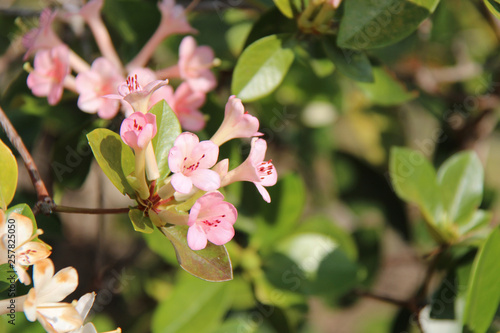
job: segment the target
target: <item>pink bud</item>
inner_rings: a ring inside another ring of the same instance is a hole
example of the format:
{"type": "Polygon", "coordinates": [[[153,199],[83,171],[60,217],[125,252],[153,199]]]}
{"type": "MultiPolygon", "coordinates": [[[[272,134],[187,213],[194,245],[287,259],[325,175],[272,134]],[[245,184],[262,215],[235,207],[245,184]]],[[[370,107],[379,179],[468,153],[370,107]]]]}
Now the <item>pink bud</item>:
{"type": "Polygon", "coordinates": [[[205,248],[207,244],[207,240],[216,245],[222,245],[230,241],[234,236],[235,232],[233,226],[237,218],[237,210],[233,205],[227,202],[223,201],[224,197],[220,192],[216,191],[205,194],[199,198],[191,208],[188,220],[189,227],[187,237],[188,246],[193,250],[200,250],[205,248]]]}
{"type": "Polygon", "coordinates": [[[27,82],[28,87],[32,90],[33,94],[38,97],[47,96],[49,104],[54,105],[60,101],[63,91],[63,83],[65,78],[69,73],[69,51],[67,46],[63,44],[48,50],[41,50],[37,52],[34,61],[34,70],[28,75],[27,82]]]}
{"type": "Polygon", "coordinates": [[[120,136],[124,142],[135,150],[138,149],[145,149],[149,143],[156,134],[157,133],[156,116],[150,113],[144,114],[140,112],[135,112],[123,121],[120,130],[120,136]]]}
{"type": "Polygon", "coordinates": [[[255,136],[260,136],[263,134],[258,132],[259,122],[257,118],[245,112],[244,107],[240,99],[239,99],[234,96],[230,96],[225,108],[225,114],[223,122],[211,139],[213,142],[219,146],[228,141],[235,138],[247,138],[255,136]]]}

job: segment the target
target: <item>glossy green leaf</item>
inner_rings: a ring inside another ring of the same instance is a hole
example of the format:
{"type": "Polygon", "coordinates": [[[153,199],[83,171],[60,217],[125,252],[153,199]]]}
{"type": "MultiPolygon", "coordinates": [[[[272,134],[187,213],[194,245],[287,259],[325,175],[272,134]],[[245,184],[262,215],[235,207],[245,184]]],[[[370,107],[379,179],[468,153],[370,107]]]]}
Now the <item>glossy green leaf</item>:
{"type": "MultiPolygon", "coordinates": [[[[16,296],[15,284],[18,279],[18,277],[13,268],[10,264],[6,263],[1,265],[0,266],[0,292],[7,290],[13,284],[14,286],[12,290],[12,296],[16,296]]],[[[9,294],[11,291],[6,292],[9,294]]],[[[7,258],[4,259],[7,260],[7,258]]]]}
{"type": "Polygon", "coordinates": [[[218,246],[208,242],[207,247],[202,250],[194,251],[190,249],[187,243],[187,234],[188,226],[170,226],[159,228],[162,233],[170,240],[175,249],[178,261],[182,268],[191,274],[201,279],[214,282],[231,280],[233,277],[231,262],[227,252],[224,246],[218,246]]]}
{"type": "Polygon", "coordinates": [[[500,302],[500,283],[497,282],[500,275],[500,261],[498,258],[500,251],[500,228],[493,229],[475,258],[469,282],[468,290],[463,319],[464,331],[468,332],[481,333],[486,332],[492,321],[500,302]]]}
{"type": "Polygon", "coordinates": [[[290,0],[273,0],[276,6],[283,14],[285,16],[289,18],[293,18],[293,10],[292,5],[290,0]]]}
{"type": "Polygon", "coordinates": [[[0,140],[0,204],[0,208],[5,209],[9,205],[13,198],[17,187],[18,173],[18,169],[16,159],[9,148],[0,140]]]}
{"type": "Polygon", "coordinates": [[[87,136],[88,140],[94,155],[98,163],[105,174],[120,192],[124,194],[128,194],[131,198],[135,198],[135,192],[129,183],[126,177],[130,175],[134,170],[135,166],[135,159],[132,149],[123,142],[119,135],[107,129],[100,128],[90,132],[87,136]]]}
{"type": "Polygon", "coordinates": [[[406,148],[395,147],[391,149],[390,164],[390,173],[392,185],[398,196],[407,201],[415,203],[420,207],[424,215],[428,221],[437,224],[441,222],[442,210],[441,198],[439,194],[440,189],[436,179],[436,173],[434,168],[430,163],[420,152],[406,148]]]}
{"type": "Polygon", "coordinates": [[[500,19],[500,3],[495,0],[483,0],[484,3],[490,12],[498,19],[500,19]]]}
{"type": "Polygon", "coordinates": [[[460,225],[470,220],[482,201],[484,176],[483,168],[481,162],[475,153],[471,151],[466,151],[454,155],[446,161],[443,164],[439,169],[437,175],[442,195],[443,204],[449,221],[460,225]]]}
{"type": "Polygon", "coordinates": [[[33,230],[34,230],[38,229],[35,217],[31,209],[28,205],[23,203],[24,204],[20,204],[10,207],[6,212],[6,216],[8,217],[11,213],[15,213],[28,217],[32,222],[33,226],[33,230]]]}
{"type": "Polygon", "coordinates": [[[337,46],[335,38],[331,36],[326,36],[322,42],[325,52],[333,62],[335,66],[341,73],[354,80],[364,82],[374,82],[371,64],[366,54],[359,51],[347,49],[342,49],[337,46]]]}
{"type": "Polygon", "coordinates": [[[170,171],[168,165],[168,154],[173,145],[175,140],[181,133],[181,127],[177,117],[168,104],[163,100],[153,106],[148,112],[152,113],[156,115],[157,129],[157,133],[152,142],[158,167],[160,173],[160,177],[157,182],[159,184],[168,176],[170,171]]]}
{"type": "Polygon", "coordinates": [[[461,236],[471,232],[476,231],[488,225],[492,218],[492,213],[488,211],[482,210],[476,210],[473,214],[468,221],[459,225],[459,229],[461,236]]]}
{"type": "Polygon", "coordinates": [[[176,284],[170,296],[157,307],[154,313],[152,323],[152,333],[168,333],[172,332],[181,333],[210,333],[219,326],[230,305],[231,296],[228,291],[229,291],[228,285],[224,283],[211,283],[188,276],[184,276],[176,284]]]}
{"type": "Polygon", "coordinates": [[[135,231],[141,232],[144,233],[151,233],[154,231],[154,227],[152,222],[150,218],[144,215],[143,211],[142,211],[138,209],[131,209],[128,214],[131,221],[133,225],[135,231]]]}
{"type": "Polygon", "coordinates": [[[234,70],[231,91],[244,101],[252,101],[268,95],[278,87],[283,80],[289,69],[294,59],[294,53],[291,48],[292,43],[289,35],[273,35],[262,38],[258,40],[246,48],[238,60],[234,70]]]}
{"type": "Polygon", "coordinates": [[[311,286],[311,292],[316,295],[336,297],[340,296],[355,287],[359,283],[358,274],[358,267],[355,262],[349,259],[342,249],[337,248],[322,259],[317,270],[316,277],[311,286]]]}
{"type": "Polygon", "coordinates": [[[341,21],[338,37],[338,44],[340,47],[353,49],[368,49],[386,46],[395,43],[408,36],[417,29],[421,22],[429,16],[435,9],[440,0],[403,0],[399,1],[391,0],[381,0],[377,1],[367,0],[351,0],[345,2],[344,9],[344,14],[341,21]]]}
{"type": "Polygon", "coordinates": [[[357,83],[360,88],[372,103],[382,106],[389,106],[398,105],[409,101],[417,97],[417,92],[409,92],[404,85],[387,72],[384,68],[373,68],[374,83],[365,83],[359,82],[357,83]]]}

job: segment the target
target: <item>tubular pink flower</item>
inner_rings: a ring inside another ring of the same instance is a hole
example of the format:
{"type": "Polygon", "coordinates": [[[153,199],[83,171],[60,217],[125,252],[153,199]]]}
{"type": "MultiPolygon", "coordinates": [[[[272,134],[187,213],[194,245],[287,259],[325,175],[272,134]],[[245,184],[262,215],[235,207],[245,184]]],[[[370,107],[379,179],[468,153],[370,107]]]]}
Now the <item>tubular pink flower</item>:
{"type": "Polygon", "coordinates": [[[251,144],[251,150],[249,155],[245,161],[236,168],[228,172],[224,178],[223,176],[221,187],[225,186],[237,181],[246,181],[253,182],[265,201],[269,203],[271,199],[269,194],[265,187],[276,185],[277,179],[277,173],[275,168],[271,161],[264,161],[265,155],[267,148],[267,144],[265,140],[257,138],[253,138],[251,144]]]}
{"type": "Polygon", "coordinates": [[[196,33],[197,31],[190,26],[186,18],[184,10],[181,5],[175,5],[175,0],[164,0],[158,3],[158,7],[161,13],[161,20],[159,26],[153,35],[136,57],[126,66],[128,70],[138,67],[144,67],[159,44],[167,37],[174,34],[179,34],[196,33]]]}
{"type": "Polygon", "coordinates": [[[124,100],[129,103],[135,112],[141,112],[145,114],[148,110],[149,101],[152,94],[159,88],[168,84],[168,80],[155,80],[150,82],[143,88],[139,83],[137,74],[128,76],[125,82],[118,87],[118,91],[119,95],[115,94],[106,95],[104,97],[112,99],[124,100]]]}
{"type": "Polygon", "coordinates": [[[234,236],[235,232],[233,226],[237,218],[237,211],[233,205],[227,202],[223,201],[224,197],[220,192],[216,191],[207,193],[201,197],[195,202],[190,211],[188,221],[189,230],[188,228],[187,238],[188,246],[193,250],[200,250],[205,248],[207,244],[207,240],[216,245],[223,245],[230,241],[234,236]]]}
{"type": "Polygon", "coordinates": [[[78,99],[78,107],[83,111],[89,113],[97,113],[100,118],[107,119],[113,118],[119,110],[120,104],[117,100],[105,98],[103,96],[117,93],[117,88],[124,80],[119,70],[112,62],[105,58],[99,57],[93,62],[89,71],[83,72],[77,75],[75,82],[77,91],[80,95],[78,99]]]}
{"type": "Polygon", "coordinates": [[[219,146],[228,141],[235,138],[246,138],[264,135],[258,132],[259,122],[257,118],[245,112],[244,107],[240,99],[236,98],[234,95],[230,96],[225,108],[225,114],[223,122],[217,131],[210,140],[219,146]]]}
{"type": "Polygon", "coordinates": [[[105,26],[101,18],[100,14],[103,4],[103,0],[89,0],[81,9],[79,13],[83,18],[89,26],[93,34],[99,48],[102,54],[117,67],[121,69],[122,65],[120,59],[117,54],[110,37],[108,31],[105,26]]]}
{"type": "Polygon", "coordinates": [[[204,103],[206,97],[204,93],[197,91],[193,91],[185,81],[173,93],[173,88],[170,86],[163,87],[156,91],[151,98],[150,105],[153,105],[163,98],[176,114],[183,129],[194,132],[202,130],[206,124],[204,116],[199,109],[204,103]]]}
{"type": "Polygon", "coordinates": [[[179,48],[179,60],[178,62],[180,77],[188,82],[192,90],[196,91],[207,92],[213,89],[216,85],[216,80],[214,74],[209,70],[213,66],[214,58],[214,51],[208,46],[197,46],[196,40],[191,36],[187,36],[182,41],[179,48]]]}
{"type": "Polygon", "coordinates": [[[184,193],[188,193],[192,190],[193,186],[204,191],[212,191],[220,188],[220,178],[217,172],[208,169],[214,166],[217,161],[219,151],[218,147],[212,141],[204,141],[200,142],[198,138],[195,134],[188,132],[184,132],[177,137],[169,153],[168,162],[169,167],[173,175],[171,179],[171,184],[177,192],[184,193]]]}
{"type": "Polygon", "coordinates": [[[140,112],[135,112],[127,118],[123,120],[120,130],[120,136],[124,142],[135,150],[138,149],[145,149],[157,132],[156,116],[150,113],[144,114],[140,112]]]}
{"type": "Polygon", "coordinates": [[[52,23],[56,15],[56,12],[46,8],[41,13],[39,21],[39,27],[31,30],[23,36],[22,43],[27,50],[23,60],[27,60],[30,55],[42,49],[50,49],[62,44],[62,42],[52,29],[52,23]]]}
{"type": "Polygon", "coordinates": [[[61,99],[64,87],[64,78],[70,73],[69,66],[69,51],[67,46],[63,44],[48,50],[41,50],[37,52],[34,61],[34,70],[28,75],[27,84],[35,96],[42,97],[46,96],[50,105],[56,105],[61,99]]]}

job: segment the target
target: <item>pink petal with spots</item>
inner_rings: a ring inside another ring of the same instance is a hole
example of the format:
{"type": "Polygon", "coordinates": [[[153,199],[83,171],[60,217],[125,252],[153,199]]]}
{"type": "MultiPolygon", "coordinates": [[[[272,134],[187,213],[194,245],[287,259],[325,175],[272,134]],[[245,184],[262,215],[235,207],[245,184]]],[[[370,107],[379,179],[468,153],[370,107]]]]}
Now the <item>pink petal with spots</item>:
{"type": "Polygon", "coordinates": [[[222,222],[217,225],[217,227],[211,227],[207,232],[207,237],[209,241],[216,245],[223,245],[230,241],[234,236],[235,232],[232,224],[222,222]]]}
{"type": "Polygon", "coordinates": [[[207,244],[207,236],[201,226],[197,224],[192,225],[188,230],[187,237],[188,246],[193,250],[200,250],[205,248],[207,244]]]}

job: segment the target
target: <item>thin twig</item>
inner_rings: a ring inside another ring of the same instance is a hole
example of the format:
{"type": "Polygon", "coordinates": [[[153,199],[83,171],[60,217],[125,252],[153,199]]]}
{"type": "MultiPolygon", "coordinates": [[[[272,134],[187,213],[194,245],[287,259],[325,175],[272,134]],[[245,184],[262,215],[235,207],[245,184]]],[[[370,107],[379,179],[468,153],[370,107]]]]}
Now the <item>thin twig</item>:
{"type": "Polygon", "coordinates": [[[32,182],[35,188],[39,202],[44,203],[49,205],[53,204],[53,200],[49,195],[45,185],[43,181],[40,176],[39,172],[33,159],[31,155],[28,151],[21,138],[14,127],[1,107],[0,108],[0,123],[6,134],[12,144],[20,154],[23,160],[29,174],[32,182]]]}
{"type": "Polygon", "coordinates": [[[71,207],[55,205],[52,210],[52,212],[66,213],[83,214],[113,214],[128,213],[130,209],[129,207],[123,208],[83,208],[71,207]]]}

